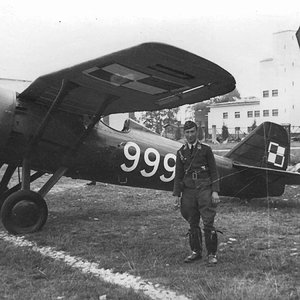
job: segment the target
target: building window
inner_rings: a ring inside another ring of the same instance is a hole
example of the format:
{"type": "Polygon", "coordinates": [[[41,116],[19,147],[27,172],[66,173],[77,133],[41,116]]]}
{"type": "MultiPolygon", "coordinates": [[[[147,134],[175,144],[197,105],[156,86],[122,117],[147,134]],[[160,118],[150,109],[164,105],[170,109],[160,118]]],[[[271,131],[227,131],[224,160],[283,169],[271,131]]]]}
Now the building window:
{"type": "Polygon", "coordinates": [[[240,118],[240,112],[235,112],[235,118],[240,118]]]}
{"type": "Polygon", "coordinates": [[[247,114],[248,118],[252,118],[253,116],[253,111],[248,111],[247,114]]]}
{"type": "Polygon", "coordinates": [[[223,119],[228,119],[228,112],[223,112],[223,119]]]}
{"type": "Polygon", "coordinates": [[[269,97],[269,91],[268,90],[264,90],[263,92],[263,96],[264,98],[269,97]]]}
{"type": "Polygon", "coordinates": [[[278,95],[278,90],[276,89],[274,90],[272,90],[272,97],[277,97],[278,95]]]}
{"type": "Polygon", "coordinates": [[[278,116],[278,109],[272,109],[272,116],[278,116]]]}
{"type": "Polygon", "coordinates": [[[268,117],[269,115],[269,110],[263,110],[263,117],[268,117]]]}
{"type": "Polygon", "coordinates": [[[258,110],[254,112],[254,116],[256,117],[260,117],[260,111],[258,110]]]}

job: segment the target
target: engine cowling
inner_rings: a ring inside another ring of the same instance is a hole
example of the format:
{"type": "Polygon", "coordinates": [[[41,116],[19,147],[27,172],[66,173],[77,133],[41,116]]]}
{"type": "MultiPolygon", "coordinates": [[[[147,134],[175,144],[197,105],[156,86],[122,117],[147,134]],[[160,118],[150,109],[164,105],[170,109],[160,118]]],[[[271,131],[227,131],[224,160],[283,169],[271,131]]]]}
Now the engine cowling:
{"type": "Polygon", "coordinates": [[[13,128],[15,111],[16,105],[16,93],[12,91],[1,88],[0,89],[0,149],[2,149],[6,144],[7,140],[9,137],[13,128]]]}

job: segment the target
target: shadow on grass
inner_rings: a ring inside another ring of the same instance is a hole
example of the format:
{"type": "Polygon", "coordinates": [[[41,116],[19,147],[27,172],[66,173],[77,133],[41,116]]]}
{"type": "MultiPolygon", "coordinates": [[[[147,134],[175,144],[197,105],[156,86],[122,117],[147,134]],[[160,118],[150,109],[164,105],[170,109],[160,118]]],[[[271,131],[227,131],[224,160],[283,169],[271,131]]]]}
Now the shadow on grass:
{"type": "Polygon", "coordinates": [[[254,198],[246,201],[242,199],[238,198],[236,198],[222,197],[222,200],[223,204],[245,207],[254,208],[265,208],[296,209],[300,209],[300,198],[298,199],[288,199],[280,197],[260,198],[254,198]]]}

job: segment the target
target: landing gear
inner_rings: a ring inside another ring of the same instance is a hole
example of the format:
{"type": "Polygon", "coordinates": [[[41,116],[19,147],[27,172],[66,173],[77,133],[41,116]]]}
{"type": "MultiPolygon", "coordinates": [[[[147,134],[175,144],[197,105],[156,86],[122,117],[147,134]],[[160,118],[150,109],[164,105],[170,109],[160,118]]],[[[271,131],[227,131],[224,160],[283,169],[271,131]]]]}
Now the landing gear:
{"type": "MultiPolygon", "coordinates": [[[[42,228],[47,221],[48,213],[47,205],[44,199],[45,196],[50,190],[64,174],[67,170],[67,168],[62,167],[57,170],[42,187],[38,192],[30,191],[30,183],[45,174],[39,171],[31,175],[30,172],[30,164],[24,159],[22,169],[22,182],[11,188],[3,192],[0,197],[0,205],[2,202],[1,215],[3,225],[8,232],[12,234],[24,234],[36,232],[42,228]]],[[[8,183],[10,178],[4,182],[3,177],[0,184],[8,183]]],[[[14,174],[12,172],[10,177],[14,174]]]]}
{"type": "MultiPolygon", "coordinates": [[[[75,143],[66,148],[65,141],[59,149],[60,144],[55,139],[54,146],[56,144],[61,154],[60,159],[55,163],[49,164],[50,171],[53,172],[53,166],[58,166],[51,178],[47,181],[37,193],[30,190],[30,184],[36,174],[36,179],[43,175],[43,171],[37,171],[35,174],[31,175],[32,160],[35,162],[35,168],[37,169],[40,161],[50,150],[44,152],[46,148],[39,148],[39,144],[48,125],[51,120],[56,120],[53,113],[55,113],[65,98],[73,89],[79,86],[75,83],[63,80],[59,92],[44,116],[36,132],[29,132],[30,125],[22,134],[27,142],[26,149],[16,157],[11,159],[16,166],[12,165],[4,175],[0,183],[0,201],[5,199],[1,210],[1,214],[3,225],[10,233],[17,234],[31,233],[41,229],[47,220],[48,210],[44,197],[50,190],[75,162],[74,157],[80,147],[103,115],[107,107],[119,97],[115,96],[108,96],[98,108],[87,127],[81,133],[75,143]],[[10,189],[6,190],[15,167],[20,165],[21,158],[22,156],[22,170],[21,183],[10,189]]],[[[45,164],[42,164],[42,170],[45,170],[45,164]]],[[[60,116],[56,119],[60,122],[60,116]]],[[[49,126],[48,130],[53,128],[49,126]]],[[[0,161],[0,167],[2,166],[0,161]]]]}
{"type": "Polygon", "coordinates": [[[42,196],[39,194],[30,190],[30,183],[44,174],[43,172],[37,172],[32,175],[30,173],[29,164],[23,164],[22,173],[22,182],[9,189],[8,190],[8,185],[14,173],[16,166],[14,165],[8,165],[0,183],[0,206],[2,223],[9,233],[16,234],[23,234],[37,231],[45,224],[48,215],[48,211],[46,203],[42,196]]]}
{"type": "MultiPolygon", "coordinates": [[[[3,204],[8,195],[7,190],[8,192],[8,188],[7,186],[14,172],[15,172],[16,166],[8,165],[6,169],[4,174],[0,183],[0,211],[3,204]]],[[[1,168],[3,165],[4,164],[1,164],[1,168]]]]}
{"type": "Polygon", "coordinates": [[[41,195],[35,192],[28,190],[21,190],[14,193],[7,198],[4,202],[1,211],[2,223],[9,233],[16,234],[23,234],[35,232],[41,229],[47,220],[48,212],[47,206],[45,201],[41,195]]]}

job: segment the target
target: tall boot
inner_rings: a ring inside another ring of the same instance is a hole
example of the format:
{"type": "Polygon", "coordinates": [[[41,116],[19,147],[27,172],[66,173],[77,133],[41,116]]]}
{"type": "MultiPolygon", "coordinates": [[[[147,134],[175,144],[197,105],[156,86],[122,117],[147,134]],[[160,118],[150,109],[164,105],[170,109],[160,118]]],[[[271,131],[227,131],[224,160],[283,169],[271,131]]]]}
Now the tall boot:
{"type": "Polygon", "coordinates": [[[187,258],[183,261],[187,263],[192,262],[196,260],[198,260],[202,258],[202,236],[201,229],[198,227],[194,227],[190,229],[188,234],[189,236],[189,241],[192,252],[192,254],[187,257],[187,258]]]}
{"type": "Polygon", "coordinates": [[[217,255],[216,257],[218,241],[217,234],[218,233],[214,230],[209,229],[205,229],[205,234],[204,232],[205,238],[205,242],[207,251],[208,259],[208,263],[211,264],[216,264],[217,262],[217,255]]]}

